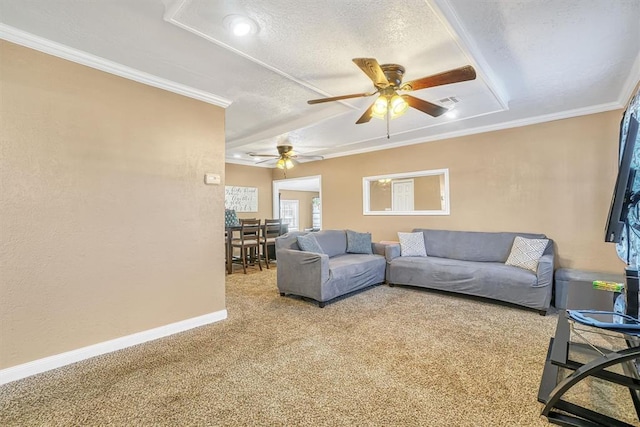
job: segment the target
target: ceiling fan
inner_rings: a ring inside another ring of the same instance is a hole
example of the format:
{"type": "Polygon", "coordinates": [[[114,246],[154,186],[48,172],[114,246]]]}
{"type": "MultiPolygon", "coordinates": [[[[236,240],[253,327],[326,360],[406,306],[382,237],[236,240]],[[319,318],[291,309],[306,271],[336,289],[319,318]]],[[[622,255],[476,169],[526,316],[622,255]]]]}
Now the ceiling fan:
{"type": "Polygon", "coordinates": [[[410,81],[403,84],[402,79],[406,69],[402,66],[397,64],[379,64],[375,58],[354,58],[353,62],[373,81],[375,91],[370,92],[353,94],[310,100],[307,104],[314,104],[360,97],[368,97],[379,93],[380,95],[356,122],[356,124],[368,123],[372,117],[392,119],[402,115],[410,106],[434,117],[438,117],[448,111],[448,109],[436,104],[405,94],[400,95],[398,91],[414,91],[436,86],[444,85],[476,79],[476,72],[472,66],[466,66],[410,81]]]}
{"type": "Polygon", "coordinates": [[[286,170],[293,168],[295,164],[295,160],[300,159],[323,160],[325,157],[318,155],[302,155],[293,151],[292,145],[288,142],[284,142],[277,145],[278,154],[260,154],[252,152],[246,153],[252,157],[268,158],[265,160],[258,161],[257,164],[268,162],[277,159],[276,166],[277,168],[286,170]]]}

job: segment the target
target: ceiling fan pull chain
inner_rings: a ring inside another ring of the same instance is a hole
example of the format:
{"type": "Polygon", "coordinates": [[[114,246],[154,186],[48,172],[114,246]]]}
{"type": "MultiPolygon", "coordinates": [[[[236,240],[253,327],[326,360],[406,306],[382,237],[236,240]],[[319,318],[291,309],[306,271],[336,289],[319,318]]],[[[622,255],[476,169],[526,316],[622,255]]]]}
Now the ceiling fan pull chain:
{"type": "Polygon", "coordinates": [[[387,111],[386,116],[387,134],[387,139],[390,139],[389,131],[390,125],[390,114],[388,108],[387,111]]]}

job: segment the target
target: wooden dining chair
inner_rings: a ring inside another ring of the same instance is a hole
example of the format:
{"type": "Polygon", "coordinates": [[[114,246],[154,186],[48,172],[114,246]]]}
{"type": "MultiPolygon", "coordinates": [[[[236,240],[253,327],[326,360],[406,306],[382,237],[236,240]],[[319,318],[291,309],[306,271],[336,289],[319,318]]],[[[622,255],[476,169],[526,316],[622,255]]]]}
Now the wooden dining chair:
{"type": "Polygon", "coordinates": [[[265,262],[267,269],[269,269],[269,247],[272,246],[275,248],[275,238],[281,235],[282,223],[282,219],[265,219],[263,228],[262,251],[265,262]]]}
{"type": "Polygon", "coordinates": [[[261,219],[240,219],[240,227],[239,236],[232,239],[231,244],[232,248],[240,248],[240,260],[243,266],[243,271],[246,275],[246,269],[248,264],[254,265],[256,260],[261,271],[262,271],[262,267],[260,259],[260,248],[262,243],[261,228],[261,219]]]}
{"type": "Polygon", "coordinates": [[[230,231],[225,229],[224,239],[225,253],[225,268],[228,274],[232,272],[231,267],[231,254],[230,241],[231,235],[230,237],[231,232],[230,231]]]}

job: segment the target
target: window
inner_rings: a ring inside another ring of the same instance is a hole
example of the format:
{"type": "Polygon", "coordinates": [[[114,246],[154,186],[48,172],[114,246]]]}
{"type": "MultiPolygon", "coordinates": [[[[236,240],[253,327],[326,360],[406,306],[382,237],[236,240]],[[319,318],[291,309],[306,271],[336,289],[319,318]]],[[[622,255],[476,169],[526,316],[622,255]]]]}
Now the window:
{"type": "Polygon", "coordinates": [[[299,223],[299,200],[280,200],[280,217],[282,220],[282,222],[288,224],[288,231],[298,231],[299,223]]]}

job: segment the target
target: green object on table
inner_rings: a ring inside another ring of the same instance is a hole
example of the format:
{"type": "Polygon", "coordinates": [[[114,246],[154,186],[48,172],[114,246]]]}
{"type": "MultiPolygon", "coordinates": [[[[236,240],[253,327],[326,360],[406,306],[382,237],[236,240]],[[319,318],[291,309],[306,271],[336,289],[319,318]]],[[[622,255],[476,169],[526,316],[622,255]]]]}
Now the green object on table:
{"type": "Polygon", "coordinates": [[[624,288],[624,284],[620,283],[605,281],[599,280],[595,280],[597,281],[593,281],[593,287],[594,289],[611,291],[614,292],[621,292],[624,288]]]}

